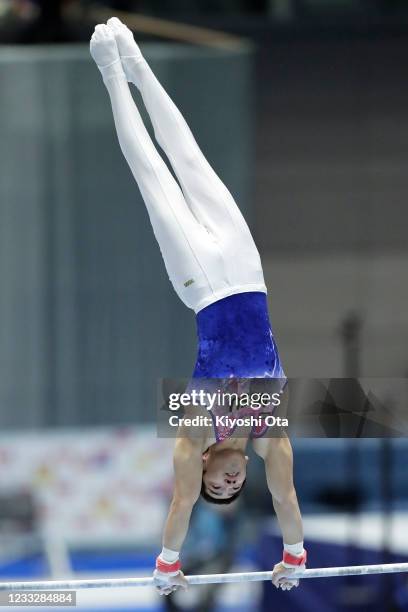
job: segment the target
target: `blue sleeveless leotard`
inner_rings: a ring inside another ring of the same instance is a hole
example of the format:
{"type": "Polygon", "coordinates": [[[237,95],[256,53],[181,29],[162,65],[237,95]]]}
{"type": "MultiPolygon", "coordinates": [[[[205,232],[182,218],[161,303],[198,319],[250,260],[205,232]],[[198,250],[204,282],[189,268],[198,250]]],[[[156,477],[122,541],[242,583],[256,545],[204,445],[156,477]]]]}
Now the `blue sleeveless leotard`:
{"type": "MultiPolygon", "coordinates": [[[[221,379],[264,378],[274,378],[281,379],[281,390],[285,383],[286,378],[280,362],[278,351],[273,335],[269,319],[266,294],[261,292],[249,292],[232,295],[216,302],[198,312],[197,317],[198,353],[193,378],[221,379]]],[[[221,413],[216,410],[211,411],[216,441],[220,442],[231,436],[235,429],[235,425],[216,425],[216,416],[221,413]]],[[[267,429],[265,423],[252,428],[251,437],[262,437],[267,429]]],[[[249,412],[241,409],[236,412],[235,419],[249,412]]]]}
{"type": "Polygon", "coordinates": [[[261,292],[248,292],[233,295],[220,300],[199,311],[197,315],[198,353],[193,378],[256,378],[260,377],[285,378],[274,339],[269,319],[266,294],[261,292]]]}

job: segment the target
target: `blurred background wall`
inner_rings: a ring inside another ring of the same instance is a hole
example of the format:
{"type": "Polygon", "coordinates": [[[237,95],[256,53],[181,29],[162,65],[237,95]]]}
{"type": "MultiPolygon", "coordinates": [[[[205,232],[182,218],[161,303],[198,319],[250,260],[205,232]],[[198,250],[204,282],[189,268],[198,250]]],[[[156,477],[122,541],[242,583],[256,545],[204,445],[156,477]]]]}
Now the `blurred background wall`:
{"type": "Polygon", "coordinates": [[[407,347],[407,284],[408,256],[406,195],[408,191],[406,164],[408,149],[407,83],[404,74],[408,53],[406,36],[379,30],[341,31],[339,24],[328,36],[309,32],[286,41],[281,35],[275,39],[265,34],[259,47],[258,78],[259,104],[256,173],[256,206],[258,239],[267,264],[267,273],[272,292],[271,311],[287,368],[294,375],[344,375],[341,325],[350,313],[358,314],[362,324],[360,369],[366,376],[405,376],[408,370],[407,347]]]}

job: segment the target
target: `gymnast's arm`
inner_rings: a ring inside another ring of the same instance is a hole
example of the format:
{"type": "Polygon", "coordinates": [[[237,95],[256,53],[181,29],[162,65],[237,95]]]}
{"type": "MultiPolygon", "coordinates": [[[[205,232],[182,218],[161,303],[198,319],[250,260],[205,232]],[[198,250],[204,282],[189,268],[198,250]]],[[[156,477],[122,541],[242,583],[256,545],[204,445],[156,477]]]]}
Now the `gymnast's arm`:
{"type": "Polygon", "coordinates": [[[175,477],[173,497],[164,530],[163,541],[163,547],[179,552],[186,537],[193,507],[199,497],[201,489],[203,465],[202,458],[203,444],[201,439],[196,439],[181,435],[176,441],[173,460],[174,468],[174,479],[175,477]]]}
{"type": "Polygon", "coordinates": [[[303,533],[302,520],[296,493],[293,480],[293,455],[290,440],[286,437],[272,438],[267,440],[267,447],[263,457],[265,465],[266,478],[268,487],[272,497],[273,504],[282,533],[284,543],[291,545],[303,541],[303,533]]]}
{"type": "MultiPolygon", "coordinates": [[[[156,569],[154,573],[160,594],[167,595],[180,588],[187,588],[187,582],[181,570],[181,563],[179,557],[179,553],[186,536],[193,507],[201,492],[203,465],[202,455],[206,439],[205,431],[197,438],[197,432],[193,433],[189,427],[181,425],[178,430],[173,459],[174,469],[174,492],[164,530],[162,551],[156,560],[156,569]]],[[[190,415],[194,408],[186,408],[186,414],[190,415]]]]}
{"type": "Polygon", "coordinates": [[[173,496],[164,530],[162,551],[156,560],[156,569],[154,573],[159,593],[163,595],[167,595],[180,588],[187,589],[187,582],[181,569],[181,563],[179,557],[179,552],[187,535],[192,509],[200,494],[202,477],[202,458],[203,440],[182,435],[182,426],[179,430],[179,436],[176,440],[174,455],[174,468],[175,480],[173,496]]]}
{"type": "Polygon", "coordinates": [[[280,587],[285,591],[299,585],[299,581],[290,580],[290,573],[296,570],[301,571],[305,570],[306,553],[303,547],[303,532],[302,519],[293,480],[293,454],[289,439],[285,436],[274,438],[261,438],[254,441],[254,451],[264,459],[267,484],[272,496],[273,504],[282,534],[284,546],[283,561],[275,565],[272,580],[275,586],[280,587]]]}

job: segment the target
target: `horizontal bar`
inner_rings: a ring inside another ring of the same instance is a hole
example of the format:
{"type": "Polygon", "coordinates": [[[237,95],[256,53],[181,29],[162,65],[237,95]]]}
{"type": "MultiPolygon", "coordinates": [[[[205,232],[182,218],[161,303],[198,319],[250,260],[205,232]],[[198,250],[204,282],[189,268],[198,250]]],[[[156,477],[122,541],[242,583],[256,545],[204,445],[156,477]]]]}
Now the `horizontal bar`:
{"type": "MultiPolygon", "coordinates": [[[[0,583],[0,591],[39,590],[75,590],[97,588],[118,588],[152,586],[157,584],[153,577],[144,578],[129,578],[52,581],[6,582],[0,583]]],[[[408,563],[397,563],[393,564],[369,565],[356,566],[307,569],[304,573],[292,573],[290,578],[297,579],[338,577],[343,576],[378,574],[408,572],[408,563]]],[[[231,583],[264,581],[271,580],[272,570],[262,572],[256,572],[221,574],[199,575],[188,576],[187,581],[191,585],[214,583],[231,583]]]]}

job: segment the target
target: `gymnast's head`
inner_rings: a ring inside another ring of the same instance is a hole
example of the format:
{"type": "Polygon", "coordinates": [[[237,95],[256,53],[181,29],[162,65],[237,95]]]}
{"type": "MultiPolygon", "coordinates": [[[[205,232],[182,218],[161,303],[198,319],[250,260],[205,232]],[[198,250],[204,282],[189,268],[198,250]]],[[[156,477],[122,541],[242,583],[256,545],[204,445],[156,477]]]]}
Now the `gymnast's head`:
{"type": "Polygon", "coordinates": [[[214,450],[214,447],[210,447],[203,455],[203,474],[201,491],[201,495],[207,502],[217,504],[230,504],[238,498],[245,484],[246,478],[246,470],[248,458],[241,450],[227,448],[222,450],[214,450]]]}

